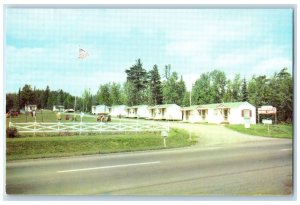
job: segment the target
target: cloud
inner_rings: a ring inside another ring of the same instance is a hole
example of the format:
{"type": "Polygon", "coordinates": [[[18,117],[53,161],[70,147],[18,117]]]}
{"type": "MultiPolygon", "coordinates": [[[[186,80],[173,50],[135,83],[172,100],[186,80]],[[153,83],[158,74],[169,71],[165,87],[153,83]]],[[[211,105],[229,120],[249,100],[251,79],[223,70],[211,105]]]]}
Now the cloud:
{"type": "Polygon", "coordinates": [[[281,57],[273,58],[272,58],[261,61],[259,64],[252,67],[251,70],[256,74],[268,75],[268,74],[273,72],[274,70],[278,72],[285,67],[287,67],[290,72],[292,71],[292,61],[287,58],[281,57]]]}
{"type": "Polygon", "coordinates": [[[5,23],[6,41],[6,57],[5,66],[7,77],[6,81],[12,88],[15,83],[38,83],[43,87],[50,82],[54,87],[61,86],[74,92],[79,93],[86,87],[96,90],[99,84],[112,81],[123,82],[125,78],[124,70],[132,65],[137,58],[141,58],[145,68],[150,69],[154,64],[158,64],[160,69],[166,64],[172,64],[172,70],[183,76],[188,86],[203,73],[216,69],[223,70],[229,77],[238,72],[245,77],[262,72],[271,73],[278,70],[280,66],[287,64],[291,66],[292,57],[291,48],[291,28],[283,27],[289,19],[292,13],[288,11],[266,10],[253,10],[205,9],[201,10],[193,9],[64,9],[13,9],[9,8],[6,13],[5,23]],[[83,61],[77,60],[79,47],[86,49],[90,56],[83,61]],[[57,82],[53,82],[53,78],[58,78],[57,82]],[[14,81],[15,75],[19,82],[14,81]]]}

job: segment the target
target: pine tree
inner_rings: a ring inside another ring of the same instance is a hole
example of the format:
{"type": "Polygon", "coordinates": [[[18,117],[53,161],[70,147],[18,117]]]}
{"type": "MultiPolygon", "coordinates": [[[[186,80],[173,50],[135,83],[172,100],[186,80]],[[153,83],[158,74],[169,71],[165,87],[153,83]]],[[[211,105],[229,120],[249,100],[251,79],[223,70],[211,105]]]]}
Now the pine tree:
{"type": "Polygon", "coordinates": [[[152,70],[149,71],[149,78],[150,96],[150,104],[154,105],[161,104],[162,104],[162,85],[160,75],[158,70],[157,65],[154,65],[152,70]]]}
{"type": "Polygon", "coordinates": [[[248,101],[248,92],[246,79],[244,77],[242,88],[242,100],[243,102],[248,101]]]}
{"type": "Polygon", "coordinates": [[[131,93],[132,91],[134,95],[134,96],[129,103],[130,104],[137,105],[142,103],[146,103],[144,101],[148,84],[147,77],[147,72],[143,67],[140,59],[139,59],[135,62],[137,63],[125,71],[127,75],[127,81],[131,83],[132,87],[131,93]]]}

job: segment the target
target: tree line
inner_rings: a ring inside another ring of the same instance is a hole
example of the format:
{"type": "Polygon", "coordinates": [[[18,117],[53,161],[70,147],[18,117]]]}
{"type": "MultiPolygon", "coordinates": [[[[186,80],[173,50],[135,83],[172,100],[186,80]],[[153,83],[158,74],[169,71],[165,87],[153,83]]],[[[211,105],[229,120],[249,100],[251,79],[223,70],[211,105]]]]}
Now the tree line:
{"type": "Polygon", "coordinates": [[[233,79],[229,79],[223,71],[215,70],[201,74],[192,87],[191,93],[187,91],[185,83],[182,77],[176,72],[171,70],[171,65],[165,65],[162,76],[160,75],[157,65],[153,65],[152,69],[148,71],[144,68],[141,60],[137,59],[136,63],[124,71],[127,75],[126,82],[122,84],[113,82],[100,85],[96,94],[92,94],[89,89],[84,89],[82,96],[76,97],[62,90],[51,91],[48,85],[45,89],[31,88],[31,85],[26,85],[16,93],[10,93],[6,94],[6,111],[13,109],[20,110],[27,104],[36,104],[39,109],[52,109],[53,105],[63,105],[67,108],[71,108],[82,111],[91,112],[91,105],[104,104],[110,106],[124,104],[130,106],[144,104],[150,105],[167,104],[174,103],[183,106],[197,105],[214,103],[247,101],[257,107],[264,105],[272,105],[278,109],[278,121],[291,121],[293,113],[293,79],[286,67],[270,76],[260,75],[258,76],[254,75],[248,81],[244,78],[241,78],[240,74],[236,74],[233,79]]]}

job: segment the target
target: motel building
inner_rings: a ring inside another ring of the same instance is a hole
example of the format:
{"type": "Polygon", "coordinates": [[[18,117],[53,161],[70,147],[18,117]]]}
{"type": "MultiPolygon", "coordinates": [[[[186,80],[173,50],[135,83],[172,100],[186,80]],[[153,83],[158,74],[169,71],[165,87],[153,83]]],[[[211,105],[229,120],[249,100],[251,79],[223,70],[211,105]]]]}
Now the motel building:
{"type": "Polygon", "coordinates": [[[256,107],[247,102],[230,102],[228,103],[222,103],[212,104],[198,105],[187,107],[181,109],[183,116],[183,122],[191,122],[193,123],[198,122],[208,123],[221,124],[244,124],[246,120],[250,121],[250,124],[256,124],[256,107]]]}
{"type": "Polygon", "coordinates": [[[96,106],[92,106],[92,114],[96,115],[97,114],[109,113],[109,107],[105,105],[94,105],[96,106]]]}
{"type": "Polygon", "coordinates": [[[126,117],[128,112],[127,111],[127,106],[125,105],[113,105],[112,107],[108,108],[109,114],[114,117],[120,117],[118,116],[125,117],[126,117]]]}
{"type": "Polygon", "coordinates": [[[25,105],[25,109],[24,107],[25,111],[29,112],[38,110],[37,109],[37,105],[25,105]]]}
{"type": "Polygon", "coordinates": [[[126,108],[127,112],[127,116],[125,117],[132,118],[144,118],[146,119],[150,117],[150,112],[148,108],[150,107],[147,105],[138,105],[136,106],[128,107],[126,108]]]}
{"type": "Polygon", "coordinates": [[[158,105],[150,107],[149,106],[150,116],[148,119],[161,120],[182,120],[182,116],[181,107],[175,104],[166,104],[162,105],[158,105]]]}
{"type": "Polygon", "coordinates": [[[64,110],[65,110],[63,105],[53,105],[53,111],[56,112],[64,112],[64,110]]]}

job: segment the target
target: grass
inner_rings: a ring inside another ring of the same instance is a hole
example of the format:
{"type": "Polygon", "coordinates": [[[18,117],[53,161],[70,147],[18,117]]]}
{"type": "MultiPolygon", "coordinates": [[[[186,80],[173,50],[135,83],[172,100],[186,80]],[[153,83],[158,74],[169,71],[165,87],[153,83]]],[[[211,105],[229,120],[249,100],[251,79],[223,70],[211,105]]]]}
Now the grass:
{"type": "Polygon", "coordinates": [[[245,126],[243,125],[226,125],[227,128],[246,134],[258,136],[270,137],[277,138],[287,138],[292,139],[293,137],[293,128],[292,124],[282,124],[270,125],[268,133],[268,125],[258,124],[256,125],[251,125],[251,127],[247,129],[243,127],[245,126]]]}
{"type": "MultiPolygon", "coordinates": [[[[48,110],[42,110],[44,111],[38,110],[36,116],[36,120],[38,122],[57,122],[56,114],[58,113],[48,110]]],[[[8,126],[9,121],[17,123],[32,122],[34,122],[35,120],[30,114],[21,114],[17,117],[14,117],[10,119],[11,118],[6,118],[6,123],[8,126]]],[[[85,115],[83,118],[83,122],[96,122],[96,116],[85,115]]],[[[61,112],[61,122],[70,122],[72,121],[68,120],[65,119],[66,115],[69,115],[74,116],[71,114],[61,112]]],[[[78,114],[76,118],[78,123],[80,120],[80,115],[79,113],[75,113],[78,114]]]]}
{"type": "MultiPolygon", "coordinates": [[[[6,143],[7,150],[6,151],[6,157],[8,161],[13,160],[28,159],[52,157],[72,156],[77,155],[96,154],[120,152],[126,152],[144,150],[164,149],[163,140],[159,133],[144,133],[142,134],[126,134],[88,135],[67,136],[35,137],[7,138],[6,143]]],[[[167,139],[167,148],[171,148],[187,146],[195,144],[196,140],[189,140],[189,135],[187,131],[172,128],[167,139]]]]}

